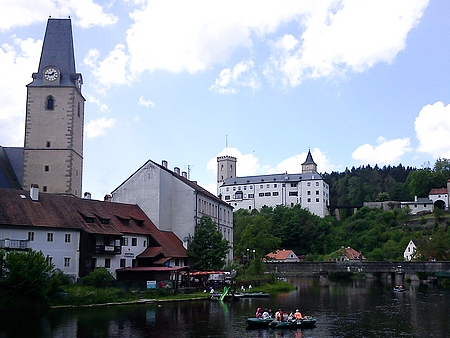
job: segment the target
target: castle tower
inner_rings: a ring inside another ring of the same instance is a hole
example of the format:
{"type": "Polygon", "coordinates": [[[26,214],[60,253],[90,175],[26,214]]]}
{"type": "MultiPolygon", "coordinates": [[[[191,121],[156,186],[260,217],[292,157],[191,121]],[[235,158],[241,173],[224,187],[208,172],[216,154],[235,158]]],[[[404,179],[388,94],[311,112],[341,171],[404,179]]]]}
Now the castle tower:
{"type": "Polygon", "coordinates": [[[302,163],[302,173],[316,173],[317,171],[317,165],[314,161],[311,154],[310,150],[308,150],[307,158],[306,159],[304,163],[302,163]]]}
{"type": "Polygon", "coordinates": [[[236,177],[236,165],[237,159],[234,157],[226,155],[227,156],[221,156],[217,157],[217,189],[222,185],[225,180],[229,178],[236,177]]]}
{"type": "Polygon", "coordinates": [[[33,81],[27,85],[27,95],[23,171],[23,188],[28,191],[32,184],[37,184],[43,192],[72,194],[81,198],[82,189],[83,143],[84,109],[85,100],[81,93],[82,78],[81,74],[76,73],[71,22],[71,19],[48,19],[41,55],[38,72],[32,74],[33,81]]]}

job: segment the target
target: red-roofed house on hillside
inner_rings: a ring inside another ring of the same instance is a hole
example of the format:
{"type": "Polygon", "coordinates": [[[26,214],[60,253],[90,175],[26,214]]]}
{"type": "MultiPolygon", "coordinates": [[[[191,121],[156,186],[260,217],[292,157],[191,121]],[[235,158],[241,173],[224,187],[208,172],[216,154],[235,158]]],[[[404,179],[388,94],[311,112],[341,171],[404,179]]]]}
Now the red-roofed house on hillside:
{"type": "Polygon", "coordinates": [[[276,252],[270,253],[266,255],[266,261],[269,262],[299,262],[299,258],[298,257],[294,252],[293,250],[288,250],[284,249],[282,250],[277,250],[276,252]]]}
{"type": "Polygon", "coordinates": [[[84,199],[69,195],[39,193],[39,187],[33,186],[29,194],[25,190],[0,188],[0,249],[11,250],[23,250],[30,249],[42,251],[49,261],[62,271],[75,279],[85,276],[96,267],[106,267],[114,277],[117,269],[131,267],[188,268],[188,255],[181,241],[171,232],[158,230],[140,207],[136,205],[84,199]]]}
{"type": "Polygon", "coordinates": [[[362,260],[366,260],[366,258],[361,253],[350,247],[344,248],[346,247],[343,247],[337,251],[337,257],[334,259],[337,261],[351,261],[362,260]]]}

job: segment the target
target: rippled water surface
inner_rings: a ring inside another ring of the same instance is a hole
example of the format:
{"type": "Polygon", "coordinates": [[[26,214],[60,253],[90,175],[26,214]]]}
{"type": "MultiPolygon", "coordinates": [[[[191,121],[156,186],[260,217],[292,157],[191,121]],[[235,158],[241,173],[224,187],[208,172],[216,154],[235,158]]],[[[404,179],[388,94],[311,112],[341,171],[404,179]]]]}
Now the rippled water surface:
{"type": "Polygon", "coordinates": [[[161,304],[135,305],[107,307],[51,310],[42,314],[4,313],[0,315],[0,338],[13,337],[186,337],[293,337],[299,338],[320,337],[448,337],[450,333],[450,291],[427,285],[408,285],[405,293],[392,293],[391,288],[374,281],[330,282],[328,287],[320,286],[318,280],[305,278],[297,278],[289,280],[299,289],[292,292],[264,298],[245,299],[233,302],[201,301],[166,302],[161,304]],[[317,318],[317,326],[312,329],[297,330],[247,329],[245,319],[253,314],[257,307],[281,308],[287,311],[299,308],[303,314],[312,315],[317,318]]]}

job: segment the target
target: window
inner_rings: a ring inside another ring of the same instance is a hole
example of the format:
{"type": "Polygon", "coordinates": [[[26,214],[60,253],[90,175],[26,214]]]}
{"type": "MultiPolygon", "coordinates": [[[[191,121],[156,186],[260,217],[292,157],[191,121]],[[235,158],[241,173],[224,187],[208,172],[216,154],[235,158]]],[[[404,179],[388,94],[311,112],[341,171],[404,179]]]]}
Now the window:
{"type": "Polygon", "coordinates": [[[64,267],[70,267],[70,257],[65,257],[64,260],[64,267]]]}
{"type": "Polygon", "coordinates": [[[44,165],[44,172],[48,172],[51,170],[49,168],[51,167],[48,165],[44,165]]]}
{"type": "Polygon", "coordinates": [[[307,202],[311,202],[311,198],[309,198],[308,197],[307,202]]]}
{"type": "Polygon", "coordinates": [[[52,96],[48,96],[46,100],[46,108],[44,109],[49,110],[54,110],[54,98],[52,96]]]}
{"type": "Polygon", "coordinates": [[[65,243],[70,243],[71,241],[71,234],[65,234],[65,243]]]}
{"type": "Polygon", "coordinates": [[[123,268],[126,266],[126,259],[120,259],[120,267],[123,268]]]}
{"type": "Polygon", "coordinates": [[[111,266],[111,260],[110,258],[106,258],[105,261],[105,268],[110,268],[111,266]]]}
{"type": "Polygon", "coordinates": [[[236,199],[241,199],[241,200],[243,199],[243,195],[242,191],[238,191],[237,193],[236,191],[235,198],[236,199]]]}
{"type": "Polygon", "coordinates": [[[47,264],[49,264],[49,265],[53,263],[53,257],[49,256],[47,256],[46,259],[47,264]]]}
{"type": "Polygon", "coordinates": [[[319,182],[316,182],[316,186],[319,186],[319,182]]]}
{"type": "Polygon", "coordinates": [[[109,224],[110,223],[110,219],[102,218],[100,220],[102,224],[109,224]]]}
{"type": "Polygon", "coordinates": [[[318,190],[316,190],[316,195],[319,195],[320,194],[318,190]]]}
{"type": "Polygon", "coordinates": [[[293,187],[297,187],[297,183],[291,183],[291,185],[289,186],[293,187]]]}
{"type": "Polygon", "coordinates": [[[53,233],[47,233],[47,242],[53,242],[53,233]]]}
{"type": "Polygon", "coordinates": [[[280,194],[277,192],[273,192],[272,194],[273,196],[277,196],[280,194]]]}
{"type": "Polygon", "coordinates": [[[271,193],[269,192],[267,192],[263,195],[267,196],[271,196],[271,193]]]}
{"type": "Polygon", "coordinates": [[[316,198],[316,202],[319,202],[321,200],[318,198],[316,198]]]}
{"type": "Polygon", "coordinates": [[[248,198],[254,198],[254,194],[248,194],[248,198]]]}
{"type": "Polygon", "coordinates": [[[28,232],[28,241],[34,241],[34,232],[28,232]]]}
{"type": "Polygon", "coordinates": [[[270,184],[267,184],[266,187],[267,188],[269,189],[270,188],[270,184]]]}
{"type": "Polygon", "coordinates": [[[132,238],[132,246],[137,246],[137,238],[132,238]]]}
{"type": "Polygon", "coordinates": [[[298,196],[298,192],[296,191],[290,191],[289,194],[289,196],[298,196]]]}
{"type": "Polygon", "coordinates": [[[277,188],[277,184],[274,184],[274,188],[277,188]]]}
{"type": "Polygon", "coordinates": [[[175,266],[180,266],[180,261],[177,257],[175,260],[175,266]]]}
{"type": "Polygon", "coordinates": [[[43,192],[47,192],[48,188],[47,186],[43,186],[43,192]]]}
{"type": "Polygon", "coordinates": [[[225,200],[230,200],[230,196],[228,195],[226,195],[225,198],[225,200]]]}
{"type": "Polygon", "coordinates": [[[263,185],[260,185],[260,189],[263,189],[263,185]]]}
{"type": "Polygon", "coordinates": [[[80,102],[78,102],[77,113],[78,117],[80,117],[80,109],[81,111],[80,106],[80,102]]]}
{"type": "Polygon", "coordinates": [[[311,195],[311,191],[307,191],[307,195],[311,195]]]}
{"type": "Polygon", "coordinates": [[[259,197],[264,197],[264,193],[259,193],[259,197]]]}
{"type": "Polygon", "coordinates": [[[128,246],[128,239],[127,237],[123,237],[122,239],[121,237],[121,245],[124,246],[128,246]]]}
{"type": "Polygon", "coordinates": [[[307,186],[310,186],[312,184],[309,182],[307,182],[307,186]]]}
{"type": "Polygon", "coordinates": [[[46,141],[46,148],[50,148],[51,146],[51,141],[46,141]]]}

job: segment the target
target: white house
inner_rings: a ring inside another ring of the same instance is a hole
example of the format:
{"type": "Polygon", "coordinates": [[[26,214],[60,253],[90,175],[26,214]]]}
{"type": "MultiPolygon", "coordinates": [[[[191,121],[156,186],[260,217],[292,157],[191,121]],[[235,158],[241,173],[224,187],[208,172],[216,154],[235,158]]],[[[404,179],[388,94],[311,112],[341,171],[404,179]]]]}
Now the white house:
{"type": "Polygon", "coordinates": [[[421,212],[433,212],[434,208],[434,204],[432,200],[428,198],[418,198],[416,195],[414,201],[405,201],[400,203],[402,208],[407,206],[411,209],[411,214],[415,215],[421,212]]]}
{"type": "Polygon", "coordinates": [[[266,255],[266,261],[269,262],[300,262],[299,257],[295,254],[293,250],[288,250],[285,249],[281,250],[277,250],[276,252],[270,253],[266,255]]]}
{"type": "Polygon", "coordinates": [[[302,173],[296,174],[291,174],[285,173],[279,174],[236,177],[236,158],[229,156],[222,156],[217,158],[218,165],[217,172],[218,194],[223,200],[236,209],[258,210],[264,206],[275,207],[279,205],[291,207],[295,205],[299,205],[303,208],[320,217],[324,217],[328,214],[329,196],[330,191],[329,186],[317,171],[317,166],[314,162],[310,150],[308,152],[306,160],[302,165],[302,173]]]}
{"type": "Polygon", "coordinates": [[[43,252],[49,262],[74,279],[84,276],[97,267],[105,267],[115,276],[118,269],[130,267],[147,268],[180,268],[188,266],[188,256],[180,240],[171,232],[160,231],[137,205],[83,199],[70,195],[39,193],[38,187],[33,185],[29,194],[23,190],[0,188],[0,249],[8,250],[22,250],[31,249],[43,252]]]}
{"type": "MultiPolygon", "coordinates": [[[[187,248],[190,235],[194,237],[195,227],[201,216],[209,216],[217,224],[217,228],[232,247],[233,243],[233,208],[216,196],[187,178],[186,172],[181,172],[176,166],[173,171],[169,170],[167,161],[162,161],[162,166],[149,160],[112,192],[112,200],[116,202],[135,204],[139,205],[158,228],[162,230],[169,230],[176,234],[187,248]]],[[[231,262],[234,256],[231,248],[226,259],[231,262]]]]}
{"type": "Polygon", "coordinates": [[[406,261],[411,261],[417,251],[417,247],[416,243],[412,240],[410,240],[406,248],[405,249],[403,254],[405,262],[406,261]]]}

